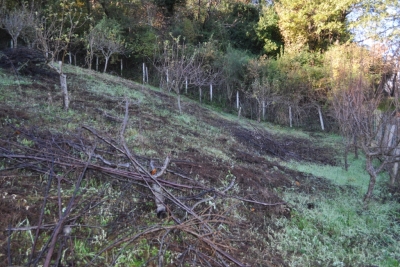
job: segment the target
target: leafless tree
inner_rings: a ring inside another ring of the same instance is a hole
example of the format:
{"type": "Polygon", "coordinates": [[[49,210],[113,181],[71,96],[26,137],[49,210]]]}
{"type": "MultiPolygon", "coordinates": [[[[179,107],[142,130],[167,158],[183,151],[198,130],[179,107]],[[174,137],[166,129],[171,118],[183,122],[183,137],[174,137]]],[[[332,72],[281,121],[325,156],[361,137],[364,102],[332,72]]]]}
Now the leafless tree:
{"type": "Polygon", "coordinates": [[[67,111],[69,107],[69,100],[66,76],[63,70],[63,65],[65,57],[68,52],[69,46],[74,37],[74,33],[76,29],[83,25],[85,21],[81,12],[74,4],[70,4],[68,0],[63,0],[59,12],[49,13],[43,13],[38,16],[35,21],[36,35],[36,47],[43,52],[47,60],[47,65],[56,71],[60,77],[60,84],[63,96],[64,108],[67,111]],[[54,65],[54,61],[59,58],[60,57],[59,66],[54,65]]]}
{"type": "Polygon", "coordinates": [[[92,69],[92,65],[94,53],[94,49],[95,35],[93,32],[94,31],[92,31],[85,35],[85,40],[88,46],[86,57],[85,59],[89,69],[92,69]]]}
{"type": "Polygon", "coordinates": [[[202,98],[202,87],[206,86],[210,86],[210,100],[212,100],[212,85],[219,85],[219,79],[221,76],[221,70],[213,66],[213,62],[210,62],[207,58],[206,52],[207,48],[207,44],[203,47],[201,47],[199,52],[195,54],[195,59],[194,63],[190,77],[190,81],[187,83],[195,86],[199,88],[199,100],[201,104],[202,98]]]}
{"type": "Polygon", "coordinates": [[[10,35],[12,39],[13,48],[17,48],[18,44],[18,39],[23,33],[24,29],[28,28],[31,25],[33,14],[27,10],[25,6],[20,7],[22,8],[12,10],[4,14],[0,14],[0,26],[7,31],[10,35]]]}
{"type": "Polygon", "coordinates": [[[162,87],[169,91],[173,90],[177,94],[178,108],[179,112],[182,113],[181,102],[180,98],[182,89],[184,84],[189,80],[191,81],[194,77],[193,75],[197,72],[198,67],[196,67],[195,54],[189,55],[186,50],[186,45],[180,43],[180,37],[176,38],[173,38],[172,42],[170,41],[165,41],[162,48],[156,53],[156,57],[154,60],[154,65],[160,74],[162,87]]]}
{"type": "Polygon", "coordinates": [[[93,52],[98,51],[104,56],[105,60],[104,73],[106,72],[109,61],[112,55],[122,53],[124,53],[125,49],[124,42],[120,34],[120,25],[116,21],[111,19],[103,18],[92,30],[89,34],[87,40],[89,44],[90,53],[89,58],[93,56],[93,52]]]}
{"type": "MultiPolygon", "coordinates": [[[[193,85],[199,88],[200,96],[201,94],[201,86],[209,86],[213,84],[217,85],[218,77],[220,77],[220,71],[212,66],[212,62],[206,59],[205,47],[201,47],[193,48],[193,51],[189,52],[187,46],[181,42],[180,36],[176,38],[172,37],[172,41],[165,41],[160,50],[155,53],[154,66],[157,69],[161,76],[161,87],[169,91],[174,91],[177,96],[179,113],[182,113],[181,102],[180,98],[182,89],[190,85],[193,85]]],[[[212,92],[210,89],[210,97],[212,97],[212,92]]]]}
{"type": "Polygon", "coordinates": [[[341,132],[348,143],[352,142],[356,135],[358,141],[354,144],[361,149],[365,155],[366,159],[366,170],[370,177],[369,186],[364,198],[366,203],[372,196],[378,174],[383,171],[392,164],[399,162],[400,158],[397,152],[399,145],[400,121],[398,114],[400,107],[398,101],[392,101],[392,99],[384,98],[383,93],[370,85],[362,75],[352,78],[347,88],[335,91],[333,95],[333,106],[335,116],[340,126],[341,132]],[[385,106],[379,109],[383,102],[385,106]]]}

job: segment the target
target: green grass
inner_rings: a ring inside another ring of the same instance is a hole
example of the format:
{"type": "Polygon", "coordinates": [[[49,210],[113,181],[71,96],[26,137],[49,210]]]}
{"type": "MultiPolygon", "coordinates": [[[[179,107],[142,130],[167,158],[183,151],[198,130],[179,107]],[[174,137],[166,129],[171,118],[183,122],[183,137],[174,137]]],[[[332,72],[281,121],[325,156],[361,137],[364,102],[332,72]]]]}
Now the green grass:
{"type": "MultiPolygon", "coordinates": [[[[400,203],[393,201],[382,203],[377,199],[372,201],[365,210],[362,200],[368,185],[369,177],[364,168],[365,157],[360,157],[356,159],[349,157],[350,166],[347,172],[340,166],[331,166],[308,163],[292,162],[282,163],[286,167],[330,180],[333,184],[330,196],[316,192],[311,195],[289,190],[285,192],[283,198],[292,206],[291,219],[282,218],[277,220],[276,225],[284,229],[275,233],[275,238],[271,244],[277,248],[288,261],[290,266],[361,266],[371,264],[390,267],[400,266],[400,226],[398,222],[400,215],[400,203]],[[315,209],[308,209],[309,203],[314,203],[315,209]]],[[[386,174],[381,174],[378,178],[377,186],[374,193],[379,196],[381,188],[383,189],[388,178],[386,174]]]]}
{"type": "MultiPolygon", "coordinates": [[[[325,178],[337,185],[349,185],[354,186],[362,192],[366,192],[369,182],[369,175],[365,169],[365,158],[363,155],[359,155],[359,159],[355,159],[353,155],[350,155],[348,161],[349,159],[349,167],[347,172],[342,165],[338,166],[323,165],[314,163],[296,162],[298,161],[281,162],[281,165],[285,166],[291,169],[310,174],[314,175],[313,176],[325,178]]],[[[378,175],[377,182],[389,180],[388,174],[383,172],[378,175]]]]}
{"type": "Polygon", "coordinates": [[[299,193],[285,193],[284,199],[290,203],[293,207],[291,219],[277,219],[276,226],[283,227],[283,231],[275,232],[275,238],[270,245],[277,248],[288,261],[290,266],[361,266],[369,264],[375,264],[379,266],[399,266],[400,248],[400,225],[394,222],[400,218],[400,204],[395,202],[379,203],[371,203],[368,209],[363,209],[363,204],[359,195],[341,194],[334,198],[328,198],[319,194],[310,200],[310,196],[299,193]],[[312,201],[316,204],[314,209],[307,209],[308,204],[312,201]]]}
{"type": "Polygon", "coordinates": [[[24,78],[26,77],[21,76],[17,77],[16,75],[12,75],[4,73],[4,70],[0,69],[0,88],[3,86],[23,85],[28,85],[32,84],[32,81],[29,79],[24,78]]]}

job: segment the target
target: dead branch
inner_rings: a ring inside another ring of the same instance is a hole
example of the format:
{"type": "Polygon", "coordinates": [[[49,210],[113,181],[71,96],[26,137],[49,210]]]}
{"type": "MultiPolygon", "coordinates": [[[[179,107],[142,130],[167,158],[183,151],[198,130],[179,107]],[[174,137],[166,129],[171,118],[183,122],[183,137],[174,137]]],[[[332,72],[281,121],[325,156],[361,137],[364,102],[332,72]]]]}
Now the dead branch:
{"type": "Polygon", "coordinates": [[[74,192],[65,210],[59,220],[52,234],[51,241],[49,245],[49,250],[48,252],[43,266],[46,267],[50,266],[50,263],[53,253],[58,237],[58,235],[63,227],[65,221],[69,215],[71,211],[75,199],[81,184],[82,180],[85,175],[88,166],[91,159],[91,155],[90,155],[85,166],[80,175],[76,183],[74,192]]]}
{"type": "MultiPolygon", "coordinates": [[[[149,159],[132,154],[123,138],[128,121],[129,100],[125,107],[125,115],[120,136],[119,144],[111,139],[103,136],[87,126],[82,127],[100,141],[94,146],[81,138],[76,141],[68,140],[68,136],[62,137],[60,142],[57,137],[53,136],[48,140],[39,138],[33,134],[26,133],[27,139],[34,140],[35,145],[30,147],[8,140],[0,140],[3,145],[0,149],[0,158],[6,159],[7,165],[16,169],[26,169],[45,174],[50,177],[49,166],[53,166],[52,177],[58,179],[57,187],[59,193],[64,185],[63,180],[69,180],[68,185],[75,184],[75,190],[72,196],[75,196],[76,189],[86,172],[90,171],[105,176],[107,180],[119,185],[121,181],[127,182],[121,190],[135,190],[142,195],[150,195],[144,192],[151,192],[156,201],[161,200],[169,216],[164,222],[172,222],[173,224],[140,225],[127,231],[127,225],[132,224],[132,217],[127,219],[122,225],[114,214],[118,230],[110,227],[113,237],[108,239],[107,245],[97,252],[88,265],[93,264],[101,254],[116,248],[128,246],[139,239],[153,237],[159,241],[158,265],[162,264],[164,251],[169,247],[173,246],[166,236],[183,233],[184,243],[192,248],[186,255],[197,258],[198,262],[205,266],[228,266],[232,264],[240,266],[247,266],[232,254],[233,249],[230,245],[231,238],[228,230],[221,232],[220,228],[221,224],[234,226],[237,222],[210,206],[203,203],[219,199],[223,201],[232,198],[258,205],[279,205],[284,203],[265,203],[237,196],[230,192],[234,186],[236,181],[235,177],[223,188],[219,190],[207,187],[189,177],[174,176],[176,180],[170,182],[169,177],[161,178],[168,171],[171,176],[175,171],[167,169],[172,158],[169,153],[161,166],[154,167],[154,162],[149,159]],[[82,171],[76,180],[70,177],[78,170],[82,171]],[[143,167],[150,163],[151,169],[143,167]],[[144,187],[144,191],[135,189],[144,187]],[[84,162],[82,155],[86,158],[84,162]],[[123,166],[118,162],[123,162],[123,166]]],[[[84,208],[81,200],[71,197],[68,207],[61,215],[57,223],[53,225],[46,223],[45,219],[38,225],[30,229],[53,229],[52,234],[44,250],[36,258],[35,265],[40,260],[43,253],[47,252],[45,264],[50,264],[50,259],[59,235],[66,224],[74,226],[75,220],[83,216],[87,216],[88,210],[95,206],[100,207],[104,200],[102,195],[97,195],[94,200],[88,198],[84,208]],[[70,212],[74,206],[74,215],[70,212]]],[[[56,196],[47,196],[47,200],[51,199],[60,201],[60,193],[56,196]]],[[[15,227],[13,231],[24,231],[24,228],[15,227]]],[[[127,212],[121,211],[125,217],[127,212]]]]}

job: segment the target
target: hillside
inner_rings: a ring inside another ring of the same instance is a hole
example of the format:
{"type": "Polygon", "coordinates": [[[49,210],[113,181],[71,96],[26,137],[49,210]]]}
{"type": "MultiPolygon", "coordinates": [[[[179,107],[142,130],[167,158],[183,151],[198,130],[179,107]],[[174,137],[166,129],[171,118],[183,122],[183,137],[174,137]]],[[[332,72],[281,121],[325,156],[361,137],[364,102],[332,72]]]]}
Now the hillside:
{"type": "Polygon", "coordinates": [[[30,261],[34,266],[57,262],[59,266],[376,266],[400,266],[399,205],[396,201],[397,191],[393,191],[390,198],[381,198],[378,192],[368,211],[360,204],[367,177],[359,160],[353,159],[349,173],[342,171],[340,156],[341,140],[336,136],[317,132],[311,133],[248,120],[219,112],[184,97],[182,101],[182,115],[178,112],[176,98],[173,94],[117,77],[67,65],[66,70],[71,99],[70,109],[64,112],[58,77],[46,71],[16,75],[12,70],[0,69],[0,120],[2,127],[0,135],[0,229],[0,266],[25,265],[30,261]],[[162,189],[166,211],[166,218],[158,218],[156,211],[157,186],[162,189]],[[151,178],[151,163],[156,169],[151,178]]]}

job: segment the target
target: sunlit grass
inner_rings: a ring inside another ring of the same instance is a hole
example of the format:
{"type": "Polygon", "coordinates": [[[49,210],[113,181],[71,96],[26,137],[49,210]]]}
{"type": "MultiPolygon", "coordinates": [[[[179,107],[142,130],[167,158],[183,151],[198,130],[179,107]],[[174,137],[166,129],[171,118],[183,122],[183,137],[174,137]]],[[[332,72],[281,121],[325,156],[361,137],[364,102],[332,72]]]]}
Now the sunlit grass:
{"type": "MultiPolygon", "coordinates": [[[[365,169],[365,157],[362,155],[360,155],[357,160],[353,155],[349,155],[349,166],[348,171],[345,170],[343,165],[338,166],[324,165],[309,162],[305,162],[291,161],[281,162],[282,165],[294,170],[296,170],[305,173],[311,174],[314,176],[325,178],[337,185],[350,185],[355,186],[361,190],[365,192],[368,186],[369,182],[369,176],[365,169]]],[[[388,179],[388,175],[385,173],[379,173],[377,181],[384,181],[388,179]]]]}

